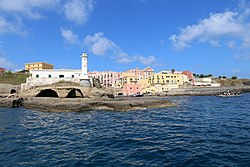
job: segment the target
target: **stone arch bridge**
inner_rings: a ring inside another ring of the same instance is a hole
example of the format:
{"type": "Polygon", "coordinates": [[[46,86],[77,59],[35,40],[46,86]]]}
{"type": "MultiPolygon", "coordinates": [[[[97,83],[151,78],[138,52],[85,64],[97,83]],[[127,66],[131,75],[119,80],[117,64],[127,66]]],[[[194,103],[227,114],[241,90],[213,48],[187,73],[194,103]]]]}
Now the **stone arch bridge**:
{"type": "Polygon", "coordinates": [[[91,88],[82,87],[78,86],[64,86],[60,87],[38,87],[33,89],[27,90],[29,91],[22,92],[23,95],[33,97],[46,97],[63,98],[81,98],[88,97],[91,90],[91,88]]]}

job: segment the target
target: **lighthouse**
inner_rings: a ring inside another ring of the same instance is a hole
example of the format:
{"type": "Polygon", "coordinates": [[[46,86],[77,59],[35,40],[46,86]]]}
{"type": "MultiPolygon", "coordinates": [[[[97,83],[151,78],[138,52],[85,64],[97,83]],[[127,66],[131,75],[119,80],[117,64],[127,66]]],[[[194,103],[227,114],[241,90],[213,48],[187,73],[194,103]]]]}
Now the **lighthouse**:
{"type": "Polygon", "coordinates": [[[90,78],[89,80],[88,73],[88,56],[86,52],[84,52],[81,54],[82,66],[82,73],[80,79],[80,85],[84,87],[90,87],[91,85],[90,78]]]}
{"type": "Polygon", "coordinates": [[[82,74],[81,79],[89,79],[88,76],[88,56],[86,52],[84,52],[81,54],[82,66],[82,74]]]}

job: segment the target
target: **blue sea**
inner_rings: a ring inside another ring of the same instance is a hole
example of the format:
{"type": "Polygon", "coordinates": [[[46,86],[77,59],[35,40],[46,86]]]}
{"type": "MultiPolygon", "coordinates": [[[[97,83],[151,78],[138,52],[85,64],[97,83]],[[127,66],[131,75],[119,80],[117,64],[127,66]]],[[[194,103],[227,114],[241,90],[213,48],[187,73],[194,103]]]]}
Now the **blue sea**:
{"type": "Polygon", "coordinates": [[[250,94],[246,93],[239,97],[232,97],[224,98],[212,96],[200,96],[192,97],[188,96],[178,97],[163,97],[174,101],[177,106],[158,109],[147,109],[139,111],[121,112],[99,111],[77,112],[42,112],[20,108],[0,108],[0,166],[39,166],[43,167],[62,166],[125,167],[133,166],[138,167],[187,166],[227,166],[232,167],[243,166],[241,167],[250,166],[250,94]]]}

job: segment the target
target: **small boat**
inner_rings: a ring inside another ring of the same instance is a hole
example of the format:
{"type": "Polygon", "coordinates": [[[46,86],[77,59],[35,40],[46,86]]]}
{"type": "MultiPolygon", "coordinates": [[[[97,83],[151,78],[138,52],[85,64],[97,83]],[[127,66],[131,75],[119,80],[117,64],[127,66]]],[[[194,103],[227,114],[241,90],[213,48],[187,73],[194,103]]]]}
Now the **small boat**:
{"type": "Polygon", "coordinates": [[[228,91],[223,92],[218,95],[220,97],[237,97],[241,96],[241,92],[226,90],[228,91]]]}
{"type": "Polygon", "coordinates": [[[137,93],[132,96],[134,97],[143,97],[145,95],[138,93],[137,93]]]}

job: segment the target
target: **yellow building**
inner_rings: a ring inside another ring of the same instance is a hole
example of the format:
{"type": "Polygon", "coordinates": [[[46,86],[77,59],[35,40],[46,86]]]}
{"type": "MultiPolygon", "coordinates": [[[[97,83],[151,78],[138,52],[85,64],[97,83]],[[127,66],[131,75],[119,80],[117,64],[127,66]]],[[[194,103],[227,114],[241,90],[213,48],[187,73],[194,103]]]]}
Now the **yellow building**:
{"type": "Polygon", "coordinates": [[[148,78],[148,82],[149,86],[148,86],[145,81],[145,86],[143,90],[144,93],[147,94],[164,94],[171,90],[175,88],[180,88],[178,87],[184,84],[184,82],[183,75],[179,72],[175,72],[173,73],[168,71],[164,72],[156,73],[148,78]]]}
{"type": "Polygon", "coordinates": [[[26,63],[25,66],[25,70],[29,70],[27,71],[33,70],[48,69],[53,69],[54,65],[43,62],[35,62],[33,63],[26,63]]]}
{"type": "Polygon", "coordinates": [[[150,85],[152,86],[143,89],[143,93],[148,94],[166,94],[167,92],[172,90],[173,89],[179,88],[180,87],[176,84],[156,84],[154,85],[150,85]]]}
{"type": "Polygon", "coordinates": [[[154,74],[154,75],[149,77],[149,82],[151,85],[160,84],[177,84],[178,86],[183,85],[184,81],[183,82],[183,77],[181,73],[168,73],[162,72],[160,73],[154,74]]]}
{"type": "Polygon", "coordinates": [[[141,85],[142,89],[145,89],[150,87],[150,84],[149,79],[141,79],[143,80],[139,80],[138,83],[141,85]]]}

